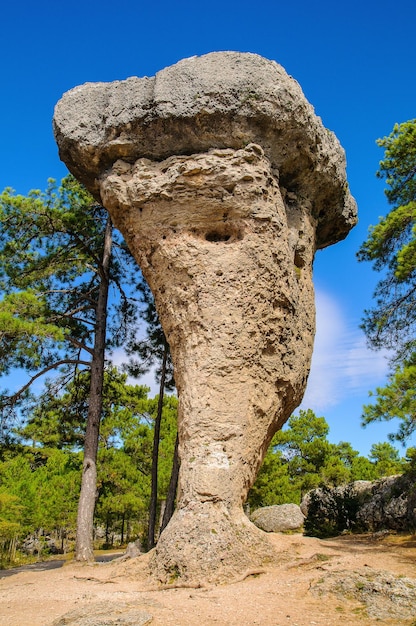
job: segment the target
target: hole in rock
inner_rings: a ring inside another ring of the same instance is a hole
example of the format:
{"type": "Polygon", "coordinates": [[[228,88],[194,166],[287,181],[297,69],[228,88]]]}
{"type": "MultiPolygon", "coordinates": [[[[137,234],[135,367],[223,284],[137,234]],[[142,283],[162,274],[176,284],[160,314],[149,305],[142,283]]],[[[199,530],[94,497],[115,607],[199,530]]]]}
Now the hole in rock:
{"type": "MultiPolygon", "coordinates": [[[[205,233],[204,237],[206,241],[211,242],[221,242],[225,243],[230,242],[230,243],[242,240],[243,238],[243,231],[237,226],[224,221],[222,224],[216,224],[213,229],[205,233]]],[[[224,220],[227,218],[223,218],[224,220]]]]}
{"type": "Polygon", "coordinates": [[[294,265],[298,268],[300,269],[304,267],[305,265],[305,261],[301,254],[297,251],[295,251],[294,260],[294,265]]]}
{"type": "Polygon", "coordinates": [[[276,352],[276,347],[274,343],[270,340],[267,340],[267,342],[265,346],[262,351],[263,355],[274,355],[276,352]]]}
{"type": "Polygon", "coordinates": [[[213,242],[226,242],[230,240],[231,236],[230,234],[213,231],[206,234],[205,237],[206,241],[213,242]]]}

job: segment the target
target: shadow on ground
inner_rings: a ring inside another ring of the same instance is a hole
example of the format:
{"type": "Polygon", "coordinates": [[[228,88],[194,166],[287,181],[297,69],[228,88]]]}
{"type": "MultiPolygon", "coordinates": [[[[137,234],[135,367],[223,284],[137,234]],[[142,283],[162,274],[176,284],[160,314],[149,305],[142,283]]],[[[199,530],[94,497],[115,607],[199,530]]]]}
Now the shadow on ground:
{"type": "MultiPolygon", "coordinates": [[[[0,579],[14,575],[15,575],[21,572],[32,571],[45,571],[59,568],[69,561],[68,560],[60,559],[53,559],[53,560],[38,562],[17,567],[8,569],[0,569],[0,579]]],[[[124,553],[119,551],[106,554],[101,554],[95,557],[97,562],[108,562],[120,556],[124,553]]]]}

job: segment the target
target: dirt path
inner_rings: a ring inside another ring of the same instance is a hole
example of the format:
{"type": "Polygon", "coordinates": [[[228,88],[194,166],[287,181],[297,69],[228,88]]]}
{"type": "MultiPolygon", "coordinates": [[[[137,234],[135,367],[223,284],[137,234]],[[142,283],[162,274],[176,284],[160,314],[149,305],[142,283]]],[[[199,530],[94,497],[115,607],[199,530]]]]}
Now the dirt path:
{"type": "MultiPolygon", "coordinates": [[[[53,560],[42,561],[24,565],[4,570],[0,569],[0,579],[3,578],[13,576],[19,573],[33,571],[39,572],[63,567],[67,562],[66,560],[56,559],[51,559],[53,560]]],[[[101,555],[95,558],[99,562],[108,562],[122,555],[123,551],[119,551],[105,555],[101,555]]]]}
{"type": "Polygon", "coordinates": [[[54,623],[81,626],[88,623],[94,626],[116,624],[151,624],[155,626],[203,626],[213,624],[224,626],[339,626],[383,624],[416,626],[416,537],[388,536],[380,539],[369,536],[346,536],[329,540],[320,540],[299,535],[276,535],[270,535],[280,557],[261,574],[248,577],[237,583],[202,589],[179,588],[157,591],[147,576],[147,554],[134,560],[84,566],[73,564],[47,571],[26,571],[0,580],[0,626],[50,626],[54,623]],[[58,619],[75,610],[73,618],[58,619]],[[101,618],[96,612],[101,608],[101,618]]]}

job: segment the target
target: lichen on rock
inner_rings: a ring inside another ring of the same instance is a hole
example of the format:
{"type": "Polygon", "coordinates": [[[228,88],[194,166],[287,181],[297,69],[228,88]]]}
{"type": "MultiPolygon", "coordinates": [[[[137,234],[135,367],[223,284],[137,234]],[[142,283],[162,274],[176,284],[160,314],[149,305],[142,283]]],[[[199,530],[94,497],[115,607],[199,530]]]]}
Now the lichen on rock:
{"type": "Polygon", "coordinates": [[[246,519],[242,507],[272,437],[302,400],[309,371],[315,327],[312,267],[315,250],[345,237],[356,221],[355,204],[346,185],[344,153],[333,134],[327,132],[297,85],[278,64],[253,54],[216,53],[184,60],[153,77],[106,84],[88,84],[66,93],[55,109],[54,125],[61,156],[71,170],[109,211],[114,223],[122,232],[154,295],[159,315],[171,349],[179,398],[178,426],[181,464],[177,511],[161,536],[153,558],[153,573],[164,582],[177,575],[184,580],[221,580],[271,556],[266,537],[246,519]]]}

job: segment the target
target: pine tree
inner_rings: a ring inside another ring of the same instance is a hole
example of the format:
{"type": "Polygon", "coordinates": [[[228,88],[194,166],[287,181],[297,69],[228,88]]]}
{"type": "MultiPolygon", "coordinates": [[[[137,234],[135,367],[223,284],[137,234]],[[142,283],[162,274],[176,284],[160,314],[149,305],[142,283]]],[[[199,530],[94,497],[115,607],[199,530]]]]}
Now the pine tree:
{"type": "Polygon", "coordinates": [[[397,434],[392,434],[390,438],[404,441],[416,430],[415,407],[416,319],[416,118],[407,122],[395,125],[391,134],[377,142],[385,151],[377,176],[386,180],[387,186],[385,194],[393,209],[375,225],[371,227],[368,237],[359,250],[358,257],[360,261],[371,261],[375,270],[384,273],[375,290],[375,306],[366,312],[362,327],[367,336],[369,345],[375,349],[390,348],[392,356],[392,371],[387,385],[376,390],[376,403],[364,406],[362,418],[363,426],[375,421],[397,418],[402,421],[397,434]]]}
{"type": "Polygon", "coordinates": [[[386,217],[382,217],[377,225],[370,227],[369,234],[358,253],[358,260],[372,262],[375,270],[385,273],[377,285],[375,293],[376,303],[374,308],[365,312],[363,327],[371,346],[376,349],[387,347],[393,351],[396,363],[400,363],[409,359],[416,348],[415,340],[416,316],[416,119],[395,126],[392,133],[377,142],[379,146],[385,149],[385,157],[380,163],[378,177],[385,178],[388,186],[385,193],[392,208],[386,217]]]}
{"type": "MultiPolygon", "coordinates": [[[[152,293],[146,283],[142,282],[139,287],[145,307],[143,317],[146,323],[146,338],[138,340],[133,339],[127,346],[127,353],[131,356],[127,369],[131,373],[136,376],[142,374],[155,366],[155,374],[159,384],[158,407],[155,422],[152,456],[151,485],[151,493],[149,509],[149,520],[147,540],[147,549],[152,549],[156,542],[156,530],[158,495],[158,482],[159,446],[164,394],[165,389],[170,390],[174,389],[173,365],[171,360],[170,349],[158,317],[152,293]],[[140,357],[138,362],[136,355],[140,357]]],[[[174,457],[167,497],[167,501],[161,525],[161,531],[166,527],[173,513],[180,465],[178,450],[178,445],[175,445],[174,457]]]]}
{"type": "Polygon", "coordinates": [[[84,464],[78,518],[76,559],[92,560],[93,517],[96,488],[96,467],[106,346],[119,344],[125,333],[137,316],[135,304],[127,298],[123,287],[130,279],[134,265],[131,257],[121,240],[115,240],[113,227],[106,211],[96,203],[73,177],[67,176],[58,190],[51,180],[46,192],[32,191],[27,197],[14,194],[11,190],[5,190],[0,197],[0,262],[1,266],[0,283],[4,296],[0,306],[0,352],[4,373],[15,367],[24,369],[30,376],[27,382],[13,393],[2,395],[1,404],[2,409],[13,406],[34,381],[52,370],[60,372],[62,384],[77,376],[80,368],[87,368],[91,371],[90,389],[84,446],[84,464]],[[116,286],[119,296],[117,303],[110,311],[108,304],[110,285],[116,286]],[[11,309],[14,299],[29,303],[23,310],[18,306],[11,309]],[[36,302],[42,315],[35,318],[36,302]],[[29,323],[31,334],[27,333],[29,323]]]}

